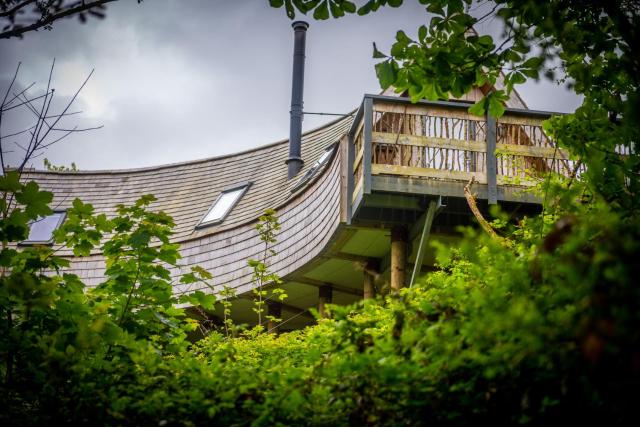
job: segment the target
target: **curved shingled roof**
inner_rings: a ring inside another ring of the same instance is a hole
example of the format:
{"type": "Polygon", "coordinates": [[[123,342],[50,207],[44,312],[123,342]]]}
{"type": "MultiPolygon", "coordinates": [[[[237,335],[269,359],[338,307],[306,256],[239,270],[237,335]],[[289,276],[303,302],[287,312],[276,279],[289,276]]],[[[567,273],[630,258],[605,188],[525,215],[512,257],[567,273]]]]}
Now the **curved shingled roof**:
{"type": "MultiPolygon", "coordinates": [[[[152,209],[163,210],[174,218],[176,225],[173,241],[181,242],[210,235],[254,221],[268,208],[277,208],[299,195],[290,191],[298,178],[288,181],[285,161],[288,151],[288,139],[244,152],[206,159],[140,169],[72,172],[27,171],[23,178],[36,180],[42,188],[54,193],[53,208],[67,209],[75,198],[80,198],[83,202],[92,204],[99,213],[114,214],[116,204],[130,204],[144,194],[153,194],[158,200],[152,205],[152,209]],[[252,185],[221,224],[195,229],[199,222],[225,187],[251,180],[252,185]]],[[[302,176],[322,154],[326,148],[337,141],[350,127],[353,118],[345,117],[304,134],[302,138],[302,154],[305,164],[298,177],[302,176]]]]}
{"type": "MultiPolygon", "coordinates": [[[[56,209],[68,209],[76,197],[93,205],[98,213],[115,214],[114,205],[132,203],[143,194],[154,194],[158,199],[150,208],[164,211],[173,217],[176,225],[172,241],[180,243],[183,257],[178,268],[171,268],[174,277],[189,270],[191,266],[198,265],[210,271],[214,277],[213,286],[228,285],[240,294],[251,289],[251,270],[247,265],[247,259],[258,257],[262,246],[253,224],[267,208],[277,209],[282,228],[274,248],[279,253],[270,260],[272,270],[283,277],[299,269],[321,252],[334,234],[340,221],[340,156],[334,155],[330,163],[300,191],[290,192],[298,179],[287,180],[287,168],[284,162],[288,153],[288,140],[276,143],[240,153],[196,161],[132,170],[64,172],[27,171],[22,178],[36,180],[42,188],[55,194],[52,206],[56,209]],[[197,229],[195,228],[224,188],[251,180],[252,185],[222,223],[197,229]]],[[[326,149],[337,141],[348,131],[353,119],[345,117],[306,133],[302,138],[302,154],[305,164],[298,177],[304,176],[326,149]]],[[[61,255],[70,257],[71,265],[66,271],[76,274],[90,287],[103,281],[105,265],[103,256],[97,251],[86,257],[75,257],[66,249],[61,255]]],[[[191,285],[176,284],[173,291],[177,294],[194,290],[191,285]]]]}

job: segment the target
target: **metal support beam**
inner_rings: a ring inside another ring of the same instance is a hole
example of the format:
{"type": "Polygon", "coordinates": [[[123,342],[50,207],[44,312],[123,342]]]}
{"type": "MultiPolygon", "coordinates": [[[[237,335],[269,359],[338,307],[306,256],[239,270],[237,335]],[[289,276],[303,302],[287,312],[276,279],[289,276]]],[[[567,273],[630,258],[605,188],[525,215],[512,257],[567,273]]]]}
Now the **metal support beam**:
{"type": "Polygon", "coordinates": [[[486,169],[488,192],[488,204],[497,204],[497,162],[495,153],[496,149],[497,129],[497,123],[495,118],[487,114],[487,135],[486,146],[487,144],[486,153],[486,169]]]}
{"type": "Polygon", "coordinates": [[[425,247],[429,237],[434,218],[438,210],[442,205],[440,196],[438,199],[430,201],[421,235],[415,262],[409,286],[413,286],[423,263],[426,247],[425,247]]]}

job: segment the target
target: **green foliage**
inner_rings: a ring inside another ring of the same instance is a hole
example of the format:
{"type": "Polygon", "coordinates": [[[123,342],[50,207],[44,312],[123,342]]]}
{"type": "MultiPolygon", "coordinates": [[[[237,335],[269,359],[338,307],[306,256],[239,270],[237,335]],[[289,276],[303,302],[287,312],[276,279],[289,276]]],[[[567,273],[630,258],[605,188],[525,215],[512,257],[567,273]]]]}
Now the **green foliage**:
{"type": "MultiPolygon", "coordinates": [[[[258,317],[258,327],[260,331],[263,323],[263,315],[269,300],[276,301],[283,301],[287,296],[284,290],[279,286],[283,283],[278,275],[270,271],[268,267],[268,259],[278,253],[270,247],[277,241],[276,234],[281,229],[276,215],[276,211],[272,209],[268,209],[259,219],[256,227],[260,240],[264,243],[261,260],[248,259],[247,264],[253,269],[252,279],[254,286],[253,292],[254,296],[254,311],[258,317]],[[268,286],[267,290],[264,286],[268,286]]],[[[270,315],[265,315],[265,319],[275,322],[279,322],[282,320],[270,315]]]]}
{"type": "MultiPolygon", "coordinates": [[[[153,196],[144,196],[132,206],[119,206],[115,218],[95,214],[92,206],[75,200],[64,225],[55,234],[56,242],[83,257],[99,251],[106,256],[106,279],[90,290],[74,275],[59,272],[67,263],[51,246],[16,247],[28,234],[28,223],[50,213],[51,195],[11,171],[0,178],[0,375],[0,421],[4,424],[213,425],[595,425],[636,425],[640,343],[640,287],[638,199],[637,45],[634,37],[639,9],[632,2],[584,3],[551,1],[544,3],[497,1],[495,12],[506,24],[511,45],[501,51],[489,37],[465,33],[470,20],[460,0],[422,1],[434,15],[428,27],[420,27],[416,41],[399,31],[389,57],[373,48],[384,65],[377,68],[381,81],[408,90],[413,99],[447,97],[475,84],[493,83],[505,61],[514,66],[505,76],[506,90],[490,92],[472,111],[500,115],[507,92],[526,78],[537,78],[555,45],[564,69],[586,101],[575,114],[554,118],[545,124],[545,131],[587,168],[569,178],[547,175],[537,189],[544,202],[543,213],[514,224],[506,214],[493,210],[493,225],[508,244],[466,227],[457,246],[436,245],[437,268],[410,289],[366,303],[332,308],[332,317],[304,330],[280,335],[262,333],[261,327],[242,332],[230,321],[232,289],[226,288],[215,298],[209,272],[197,266],[177,280],[209,291],[174,297],[170,269],[178,267],[178,247],[170,241],[173,222],[165,213],[152,212],[153,196]],[[190,344],[185,335],[197,327],[177,304],[195,305],[206,313],[222,303],[224,320],[223,330],[207,330],[203,340],[190,344]],[[526,58],[535,42],[543,48],[540,55],[526,58]]],[[[259,322],[265,299],[282,297],[280,290],[264,294],[266,285],[278,287],[279,279],[267,266],[279,227],[274,211],[266,211],[256,227],[264,246],[261,260],[249,260],[256,282],[259,322]]],[[[319,19],[355,11],[350,2],[271,0],[273,6],[317,14],[319,19]]],[[[399,6],[402,1],[368,0],[358,10],[362,15],[384,6],[399,6]]]]}
{"type": "Polygon", "coordinates": [[[44,158],[43,162],[45,167],[47,171],[60,172],[76,172],[79,170],[74,162],[72,162],[70,167],[65,166],[63,165],[57,166],[53,164],[46,158],[44,158]]]}
{"type": "MultiPolygon", "coordinates": [[[[382,89],[392,86],[399,92],[407,91],[413,101],[424,98],[432,100],[459,97],[475,86],[481,88],[486,84],[494,86],[502,71],[504,75],[504,89],[488,93],[495,101],[483,99],[473,108],[472,113],[500,116],[503,112],[496,102],[505,100],[516,86],[530,78],[537,79],[541,76],[567,83],[578,93],[585,95],[585,105],[592,104],[620,120],[621,124],[637,140],[637,128],[628,125],[640,119],[640,97],[638,93],[640,70],[640,45],[635,28],[640,27],[640,9],[635,1],[610,2],[549,0],[540,2],[531,2],[511,0],[495,0],[484,3],[489,12],[481,16],[474,16],[464,7],[472,5],[470,0],[419,0],[431,17],[428,26],[420,26],[417,40],[410,39],[404,32],[399,32],[388,56],[374,49],[374,58],[385,59],[375,67],[382,89]],[[476,35],[473,26],[488,19],[497,19],[503,23],[502,42],[496,43],[489,35],[476,35]]],[[[384,6],[399,7],[403,1],[377,0],[363,0],[357,11],[360,15],[371,13],[384,6]]],[[[322,6],[319,1],[305,1],[287,2],[287,13],[291,19],[295,16],[295,9],[303,13],[322,6]]],[[[282,7],[283,1],[270,1],[272,7],[282,7]]],[[[322,13],[322,19],[327,19],[329,15],[322,13]]]]}
{"type": "MultiPolygon", "coordinates": [[[[148,212],[153,198],[147,195],[129,207],[119,206],[117,217],[95,219],[92,206],[76,201],[56,239],[72,248],[80,244],[89,253],[107,236],[101,250],[107,255],[107,278],[97,289],[86,289],[77,276],[44,274],[43,270],[63,267],[50,246],[40,246],[18,251],[7,246],[3,252],[4,267],[0,289],[1,327],[2,416],[5,421],[34,424],[81,423],[88,419],[114,424],[392,425],[534,424],[589,423],[629,424],[634,414],[634,391],[640,375],[635,363],[640,342],[640,291],[633,280],[640,272],[635,261],[640,250],[640,226],[622,207],[591,191],[587,182],[550,176],[539,189],[547,198],[546,214],[514,224],[496,210],[494,225],[512,243],[507,246],[467,228],[458,246],[437,245],[438,270],[411,288],[370,303],[332,309],[332,317],[304,330],[280,335],[262,334],[259,328],[238,334],[231,321],[196,344],[188,344],[183,334],[194,327],[175,307],[166,265],[175,265],[179,255],[169,240],[172,222],[165,214],[148,212]]],[[[51,196],[30,184],[22,184],[7,176],[0,184],[31,196],[21,199],[37,205],[51,196]]],[[[270,210],[258,225],[264,245],[275,242],[278,221],[270,210]]],[[[179,300],[211,310],[216,298],[198,291],[179,300]]],[[[213,277],[204,269],[195,267],[180,279],[182,283],[208,283],[213,277]]],[[[222,294],[225,310],[230,308],[231,289],[222,294]]],[[[6,236],[13,223],[3,220],[0,228],[6,236]]]]}

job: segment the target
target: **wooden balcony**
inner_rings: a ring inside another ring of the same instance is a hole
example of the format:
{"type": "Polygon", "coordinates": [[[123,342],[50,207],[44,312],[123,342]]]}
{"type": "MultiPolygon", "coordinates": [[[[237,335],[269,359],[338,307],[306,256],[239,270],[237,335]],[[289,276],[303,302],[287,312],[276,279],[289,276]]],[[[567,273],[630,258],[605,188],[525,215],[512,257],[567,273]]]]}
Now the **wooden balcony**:
{"type": "Polygon", "coordinates": [[[350,195],[349,218],[355,217],[362,206],[367,206],[367,200],[379,199],[384,194],[388,204],[411,204],[411,198],[391,200],[391,194],[422,197],[441,196],[456,198],[464,198],[464,187],[473,177],[477,183],[473,188],[479,198],[493,205],[498,202],[540,204],[536,196],[526,190],[537,183],[549,171],[569,175],[576,166],[565,151],[558,149],[542,129],[542,122],[553,113],[509,108],[501,118],[479,117],[468,113],[469,104],[461,102],[420,102],[414,105],[405,98],[366,95],[349,133],[348,154],[348,191],[350,195]]]}

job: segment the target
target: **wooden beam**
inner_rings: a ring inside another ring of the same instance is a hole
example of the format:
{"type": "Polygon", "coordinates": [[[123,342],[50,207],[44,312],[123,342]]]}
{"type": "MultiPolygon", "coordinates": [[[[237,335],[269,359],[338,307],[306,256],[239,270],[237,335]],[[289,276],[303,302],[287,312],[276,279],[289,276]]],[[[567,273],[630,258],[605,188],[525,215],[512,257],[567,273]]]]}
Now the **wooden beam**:
{"type": "Polygon", "coordinates": [[[411,104],[407,99],[404,103],[395,103],[385,102],[388,100],[379,100],[374,98],[375,100],[375,111],[393,113],[403,113],[415,115],[424,115],[442,117],[450,117],[464,119],[473,119],[477,121],[478,117],[468,113],[467,108],[473,104],[461,105],[461,107],[449,108],[451,106],[445,105],[440,106],[430,105],[411,104]]]}
{"type": "Polygon", "coordinates": [[[495,152],[496,151],[497,125],[495,118],[487,114],[486,150],[486,181],[488,188],[488,204],[497,204],[497,164],[495,152]]]}
{"type": "Polygon", "coordinates": [[[320,288],[320,287],[328,285],[332,287],[333,291],[339,292],[355,296],[362,297],[363,295],[362,290],[352,288],[336,284],[331,283],[308,278],[304,277],[292,277],[290,281],[304,284],[320,288]]]}
{"type": "Polygon", "coordinates": [[[545,119],[519,116],[515,116],[506,114],[501,117],[498,120],[499,123],[522,125],[541,126],[545,119]]]}
{"type": "Polygon", "coordinates": [[[332,288],[329,284],[318,288],[319,293],[318,304],[318,313],[321,318],[327,318],[327,311],[326,304],[330,304],[332,301],[332,288]]]}
{"type": "Polygon", "coordinates": [[[353,169],[351,170],[355,170],[362,159],[363,158],[364,150],[362,149],[360,149],[358,153],[356,153],[355,159],[353,162],[353,169]]]}
{"type": "Polygon", "coordinates": [[[393,145],[393,144],[426,147],[452,149],[479,152],[485,152],[486,146],[483,142],[445,138],[424,136],[404,134],[396,134],[377,132],[373,132],[372,137],[372,141],[376,143],[388,144],[393,145]]]}
{"type": "Polygon", "coordinates": [[[353,200],[354,188],[354,174],[353,163],[355,155],[355,149],[354,144],[353,135],[349,134],[348,138],[347,151],[347,159],[346,163],[347,169],[347,183],[346,185],[347,189],[346,202],[347,200],[346,214],[347,218],[345,223],[350,224],[352,219],[353,200]]]}
{"type": "Polygon", "coordinates": [[[548,158],[554,158],[555,153],[555,158],[564,160],[569,159],[569,154],[566,150],[558,149],[551,147],[541,147],[525,145],[521,145],[498,143],[500,144],[496,144],[496,150],[503,153],[507,154],[531,157],[548,158]]]}
{"type": "Polygon", "coordinates": [[[333,258],[365,264],[373,259],[370,257],[342,252],[331,253],[331,254],[327,255],[327,258],[333,258]]]}
{"type": "Polygon", "coordinates": [[[409,176],[423,178],[431,178],[467,182],[474,176],[476,181],[483,184],[486,183],[486,177],[485,173],[477,172],[473,172],[453,171],[441,169],[403,166],[380,164],[372,164],[372,175],[380,175],[384,174],[391,175],[409,176]]]}
{"type": "Polygon", "coordinates": [[[363,190],[363,194],[371,194],[371,177],[372,145],[371,138],[373,126],[373,115],[372,104],[373,102],[371,98],[364,98],[364,111],[363,146],[363,177],[364,181],[363,190]]]}
{"type": "Polygon", "coordinates": [[[365,198],[364,206],[369,207],[400,209],[423,211],[424,208],[417,197],[413,196],[397,195],[390,194],[372,193],[365,198]]]}
{"type": "Polygon", "coordinates": [[[363,179],[359,178],[357,183],[355,185],[352,195],[352,206],[356,206],[356,201],[358,197],[362,197],[361,193],[362,191],[363,179]]]}
{"type": "MultiPolygon", "coordinates": [[[[458,181],[441,181],[426,179],[414,179],[401,176],[387,175],[373,175],[373,187],[375,191],[395,192],[402,194],[438,195],[450,197],[464,197],[464,182],[458,181]]],[[[522,187],[518,187],[511,185],[498,186],[498,196],[499,200],[534,204],[539,204],[542,202],[540,198],[529,192],[523,192],[522,187]]],[[[487,184],[475,184],[474,189],[478,199],[487,199],[487,184]]]]}
{"type": "Polygon", "coordinates": [[[346,245],[357,232],[356,228],[350,227],[344,227],[337,239],[333,242],[332,247],[330,252],[328,256],[332,256],[330,254],[338,252],[346,245]]]}
{"type": "Polygon", "coordinates": [[[371,299],[375,297],[375,284],[374,282],[375,278],[374,274],[379,272],[379,262],[369,262],[365,267],[363,273],[363,300],[371,299]]]}
{"type": "Polygon", "coordinates": [[[391,232],[391,287],[394,292],[398,292],[401,288],[405,286],[406,281],[407,247],[407,231],[405,226],[395,226],[391,232]]]}
{"type": "MultiPolygon", "coordinates": [[[[307,310],[309,309],[304,309],[291,305],[282,302],[278,302],[283,310],[294,314],[298,314],[302,316],[307,318],[314,319],[313,315],[307,310]]],[[[251,293],[246,293],[237,297],[247,300],[253,301],[253,297],[251,293]]]]}

